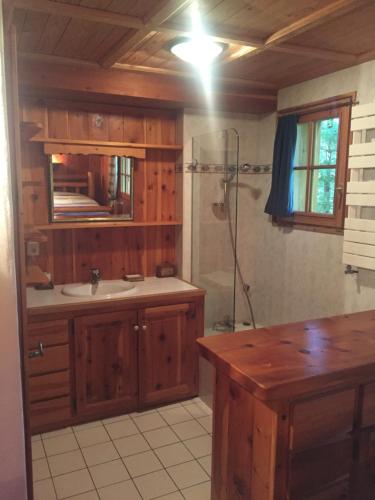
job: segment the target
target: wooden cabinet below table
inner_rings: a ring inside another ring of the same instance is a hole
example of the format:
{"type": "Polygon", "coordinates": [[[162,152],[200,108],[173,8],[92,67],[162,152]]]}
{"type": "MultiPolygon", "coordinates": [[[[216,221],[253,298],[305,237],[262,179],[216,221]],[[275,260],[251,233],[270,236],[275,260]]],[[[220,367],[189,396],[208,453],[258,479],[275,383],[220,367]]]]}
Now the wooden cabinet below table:
{"type": "Polygon", "coordinates": [[[67,319],[40,321],[29,324],[29,349],[28,369],[29,381],[29,403],[32,432],[43,432],[64,426],[107,417],[196,396],[198,391],[198,350],[196,344],[197,337],[203,335],[203,293],[186,300],[148,300],[147,307],[138,302],[134,308],[126,307],[103,308],[95,312],[78,310],[66,315],[67,319]]]}

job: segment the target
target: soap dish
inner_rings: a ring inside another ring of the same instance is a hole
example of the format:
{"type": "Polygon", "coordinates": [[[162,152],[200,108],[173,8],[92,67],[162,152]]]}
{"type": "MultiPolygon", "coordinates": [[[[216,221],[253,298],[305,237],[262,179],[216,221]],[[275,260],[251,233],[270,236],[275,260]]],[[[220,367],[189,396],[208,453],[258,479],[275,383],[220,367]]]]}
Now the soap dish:
{"type": "Polygon", "coordinates": [[[144,281],[144,276],[141,274],[128,274],[123,277],[124,281],[133,282],[144,281]]]}

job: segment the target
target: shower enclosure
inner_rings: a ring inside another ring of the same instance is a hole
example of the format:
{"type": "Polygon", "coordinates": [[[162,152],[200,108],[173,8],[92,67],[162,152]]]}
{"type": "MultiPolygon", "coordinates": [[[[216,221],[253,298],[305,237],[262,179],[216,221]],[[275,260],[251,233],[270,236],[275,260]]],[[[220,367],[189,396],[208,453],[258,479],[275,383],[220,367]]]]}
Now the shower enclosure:
{"type": "Polygon", "coordinates": [[[246,285],[241,272],[240,263],[237,258],[237,228],[239,153],[239,138],[236,129],[227,129],[194,137],[192,143],[192,161],[188,167],[192,174],[192,281],[207,291],[205,306],[205,325],[206,335],[219,331],[234,331],[242,327],[249,328],[252,315],[250,298],[247,296],[250,309],[248,320],[239,326],[236,316],[236,288],[246,294],[246,285]]]}

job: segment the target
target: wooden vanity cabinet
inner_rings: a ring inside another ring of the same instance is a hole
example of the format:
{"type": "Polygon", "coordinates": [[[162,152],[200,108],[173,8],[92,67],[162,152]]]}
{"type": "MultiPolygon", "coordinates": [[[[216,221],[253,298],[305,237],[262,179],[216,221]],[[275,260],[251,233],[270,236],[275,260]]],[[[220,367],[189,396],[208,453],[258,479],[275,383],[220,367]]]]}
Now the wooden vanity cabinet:
{"type": "Polygon", "coordinates": [[[74,320],[76,397],[77,413],[81,415],[86,414],[96,414],[102,410],[114,410],[119,407],[125,411],[132,411],[137,407],[138,395],[138,344],[136,328],[137,324],[137,311],[131,309],[130,311],[100,314],[81,317],[74,320]]]}
{"type": "Polygon", "coordinates": [[[139,334],[139,397],[141,406],[153,405],[189,397],[196,392],[198,371],[197,367],[196,340],[199,335],[196,318],[196,308],[194,303],[183,303],[171,305],[147,308],[141,312],[141,326],[139,334]]]}
{"type": "Polygon", "coordinates": [[[65,320],[32,323],[28,328],[28,342],[27,363],[29,378],[28,382],[29,390],[29,412],[32,427],[38,428],[69,419],[72,415],[71,391],[69,334],[70,336],[69,322],[65,320]]]}
{"type": "Polygon", "coordinates": [[[147,408],[161,404],[196,396],[198,391],[198,353],[196,339],[203,334],[203,291],[190,296],[160,297],[146,301],[139,300],[133,304],[119,304],[96,307],[92,306],[84,310],[64,311],[66,318],[51,320],[51,313],[45,316],[46,321],[42,321],[43,315],[38,314],[36,322],[29,325],[30,349],[37,349],[40,341],[45,342],[44,355],[29,360],[30,412],[31,427],[33,432],[43,432],[64,426],[147,408]]]}

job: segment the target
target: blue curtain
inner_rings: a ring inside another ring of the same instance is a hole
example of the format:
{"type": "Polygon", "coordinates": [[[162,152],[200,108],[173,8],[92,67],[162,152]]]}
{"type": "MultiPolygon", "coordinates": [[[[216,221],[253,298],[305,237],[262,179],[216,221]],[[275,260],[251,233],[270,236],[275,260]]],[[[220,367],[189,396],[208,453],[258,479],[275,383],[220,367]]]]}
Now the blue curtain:
{"type": "Polygon", "coordinates": [[[295,151],[297,135],[297,125],[298,115],[290,115],[279,118],[277,128],[274,146],[272,180],[271,191],[265,209],[265,213],[275,216],[287,216],[293,214],[293,178],[293,162],[295,151]]]}

